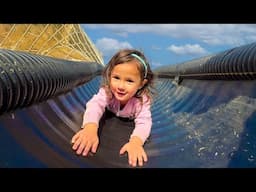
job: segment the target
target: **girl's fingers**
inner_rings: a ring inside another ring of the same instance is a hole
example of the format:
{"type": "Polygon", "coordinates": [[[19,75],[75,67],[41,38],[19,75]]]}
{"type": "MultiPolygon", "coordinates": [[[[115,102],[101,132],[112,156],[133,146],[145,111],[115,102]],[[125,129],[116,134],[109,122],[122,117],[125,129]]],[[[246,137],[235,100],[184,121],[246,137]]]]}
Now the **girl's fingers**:
{"type": "Polygon", "coordinates": [[[98,145],[99,142],[95,142],[94,144],[93,142],[92,148],[92,152],[95,153],[96,153],[96,152],[98,145]]]}
{"type": "Polygon", "coordinates": [[[139,166],[143,166],[143,160],[142,156],[139,156],[138,158],[138,162],[139,166]]]}
{"type": "Polygon", "coordinates": [[[92,143],[88,141],[87,142],[82,155],[84,156],[88,156],[87,155],[91,149],[92,145],[92,143]]]}
{"type": "Polygon", "coordinates": [[[77,138],[74,143],[72,147],[73,150],[77,150],[81,142],[81,139],[79,138],[77,138]]]}
{"type": "Polygon", "coordinates": [[[82,140],[80,143],[79,147],[76,152],[79,156],[83,151],[87,144],[87,141],[86,140],[82,140]]]}
{"type": "Polygon", "coordinates": [[[71,143],[75,143],[75,141],[79,138],[80,132],[76,133],[73,137],[72,136],[71,143]]]}
{"type": "Polygon", "coordinates": [[[147,162],[148,160],[147,155],[144,150],[142,153],[142,155],[144,162],[147,162]]]}

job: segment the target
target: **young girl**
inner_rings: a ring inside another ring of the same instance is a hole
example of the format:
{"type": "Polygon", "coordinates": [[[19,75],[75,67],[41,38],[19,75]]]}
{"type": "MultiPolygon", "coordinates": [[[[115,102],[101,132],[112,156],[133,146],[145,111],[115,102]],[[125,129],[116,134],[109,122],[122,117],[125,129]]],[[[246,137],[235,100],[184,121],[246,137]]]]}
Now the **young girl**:
{"type": "Polygon", "coordinates": [[[152,122],[150,107],[152,102],[152,96],[153,74],[150,68],[150,66],[145,57],[140,51],[133,49],[124,49],[116,53],[111,59],[103,71],[103,83],[97,94],[93,96],[91,100],[86,103],[86,110],[83,117],[82,129],[75,134],[72,139],[73,149],[79,155],[87,156],[89,151],[96,153],[99,142],[98,132],[99,122],[106,109],[109,110],[119,117],[131,118],[134,119],[135,127],[128,142],[121,147],[120,154],[127,152],[128,154],[128,161],[131,166],[143,166],[143,163],[147,161],[147,155],[143,147],[146,140],[150,134],[152,122]]]}

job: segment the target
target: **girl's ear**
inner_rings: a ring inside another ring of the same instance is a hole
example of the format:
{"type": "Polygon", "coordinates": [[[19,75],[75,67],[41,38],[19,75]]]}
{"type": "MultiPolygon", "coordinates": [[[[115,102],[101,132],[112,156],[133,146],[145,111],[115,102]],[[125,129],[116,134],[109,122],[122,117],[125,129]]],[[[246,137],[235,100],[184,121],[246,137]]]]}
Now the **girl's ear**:
{"type": "Polygon", "coordinates": [[[146,79],[144,79],[142,83],[142,87],[141,85],[140,89],[149,81],[146,79]]]}

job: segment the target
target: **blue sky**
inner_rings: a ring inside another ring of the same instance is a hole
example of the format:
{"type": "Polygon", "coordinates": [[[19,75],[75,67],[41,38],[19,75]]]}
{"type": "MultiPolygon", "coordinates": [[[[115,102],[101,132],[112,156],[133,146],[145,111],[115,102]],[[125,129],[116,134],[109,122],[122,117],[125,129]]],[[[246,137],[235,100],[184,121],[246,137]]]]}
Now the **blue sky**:
{"type": "Polygon", "coordinates": [[[177,64],[212,54],[214,54],[239,46],[251,43],[256,42],[256,24],[81,24],[86,33],[101,53],[106,64],[112,55],[118,50],[122,48],[135,48],[143,51],[151,65],[152,69],[162,66],[167,65],[177,64]]]}

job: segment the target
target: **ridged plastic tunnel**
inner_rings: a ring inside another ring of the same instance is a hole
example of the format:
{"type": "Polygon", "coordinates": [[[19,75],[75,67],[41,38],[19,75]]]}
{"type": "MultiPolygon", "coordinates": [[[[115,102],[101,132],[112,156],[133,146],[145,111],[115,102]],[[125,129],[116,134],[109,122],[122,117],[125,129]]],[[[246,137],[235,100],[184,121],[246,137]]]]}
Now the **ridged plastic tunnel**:
{"type": "MultiPolygon", "coordinates": [[[[191,168],[256,167],[256,134],[255,130],[256,118],[256,89],[255,74],[256,70],[255,47],[256,43],[235,48],[215,55],[197,59],[173,66],[159,68],[154,71],[158,76],[154,84],[158,93],[154,98],[152,109],[153,124],[151,135],[145,146],[148,156],[148,161],[142,168],[191,168]]],[[[3,114],[0,117],[0,167],[83,167],[90,168],[99,167],[130,168],[126,155],[122,156],[119,155],[120,146],[126,143],[134,123],[124,121],[112,116],[105,118],[100,137],[100,143],[97,153],[88,157],[77,156],[71,147],[70,141],[72,137],[80,128],[86,103],[97,91],[100,85],[101,77],[95,74],[98,70],[97,65],[90,68],[80,68],[71,72],[70,67],[77,64],[59,60],[49,59],[44,57],[31,55],[25,57],[24,53],[4,51],[1,55],[1,110],[3,114]]]]}

